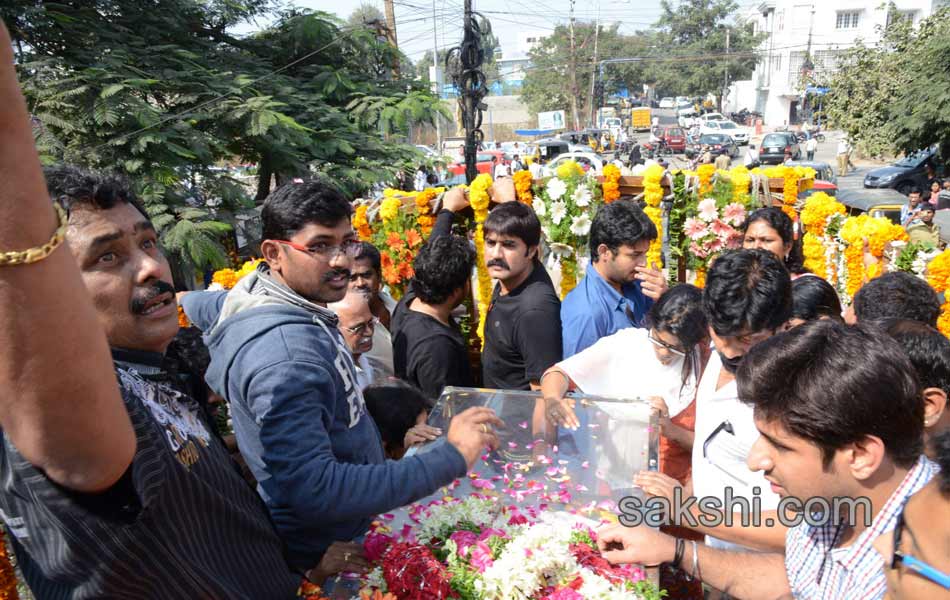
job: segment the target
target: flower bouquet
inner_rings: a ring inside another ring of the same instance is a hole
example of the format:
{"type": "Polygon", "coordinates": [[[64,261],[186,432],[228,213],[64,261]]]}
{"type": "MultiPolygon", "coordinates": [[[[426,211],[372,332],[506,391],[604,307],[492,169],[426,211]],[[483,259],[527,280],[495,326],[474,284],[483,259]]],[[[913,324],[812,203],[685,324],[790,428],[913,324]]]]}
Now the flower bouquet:
{"type": "Polygon", "coordinates": [[[545,512],[545,506],[521,509],[513,505],[506,506],[500,499],[476,494],[462,500],[450,498],[415,507],[410,514],[411,524],[407,523],[397,535],[377,521],[364,543],[368,559],[377,565],[368,575],[360,597],[369,598],[378,593],[390,593],[398,600],[436,600],[444,598],[467,600],[507,600],[658,599],[666,595],[646,580],[642,569],[629,565],[615,566],[608,563],[597,550],[594,523],[573,515],[545,512]]]}
{"type": "Polygon", "coordinates": [[[602,188],[593,174],[585,174],[581,166],[574,161],[567,161],[558,166],[556,175],[543,184],[537,186],[533,206],[542,226],[542,232],[550,247],[552,255],[560,266],[560,295],[562,299],[577,285],[577,254],[586,246],[594,212],[603,200],[602,188]]]}

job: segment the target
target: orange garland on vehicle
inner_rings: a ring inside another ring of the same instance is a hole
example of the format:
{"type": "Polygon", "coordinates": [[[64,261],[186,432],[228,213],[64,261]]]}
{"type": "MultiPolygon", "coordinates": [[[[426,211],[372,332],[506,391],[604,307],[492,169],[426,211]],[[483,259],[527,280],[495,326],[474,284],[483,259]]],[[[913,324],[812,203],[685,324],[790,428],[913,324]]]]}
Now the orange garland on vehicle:
{"type": "Polygon", "coordinates": [[[352,225],[359,237],[363,241],[369,241],[372,233],[367,216],[368,207],[365,205],[359,205],[355,211],[352,220],[352,225]]]}
{"type": "Polygon", "coordinates": [[[604,182],[603,183],[603,199],[606,204],[612,203],[620,198],[619,182],[621,175],[620,169],[615,164],[607,164],[603,169],[604,182]]]}
{"type": "Polygon", "coordinates": [[[950,285],[950,250],[945,250],[928,263],[927,270],[927,280],[929,285],[939,294],[944,293],[945,300],[941,307],[941,311],[937,323],[938,330],[946,336],[950,338],[950,299],[948,299],[946,293],[950,285]]]}
{"type": "Polygon", "coordinates": [[[485,261],[484,248],[484,235],[483,224],[487,217],[490,200],[488,190],[492,184],[492,176],[486,173],[477,176],[469,187],[469,200],[475,216],[476,228],[474,239],[476,251],[476,267],[478,286],[478,310],[479,320],[477,332],[480,339],[484,345],[484,330],[488,308],[491,300],[492,288],[485,261]]]}
{"type": "Polygon", "coordinates": [[[533,200],[532,187],[533,179],[530,171],[524,170],[516,172],[513,176],[512,175],[517,195],[518,201],[528,206],[533,206],[533,200]]]}
{"type": "Polygon", "coordinates": [[[712,178],[715,173],[716,169],[713,164],[702,164],[697,169],[697,175],[699,179],[699,186],[698,193],[700,199],[712,191],[712,178]]]}

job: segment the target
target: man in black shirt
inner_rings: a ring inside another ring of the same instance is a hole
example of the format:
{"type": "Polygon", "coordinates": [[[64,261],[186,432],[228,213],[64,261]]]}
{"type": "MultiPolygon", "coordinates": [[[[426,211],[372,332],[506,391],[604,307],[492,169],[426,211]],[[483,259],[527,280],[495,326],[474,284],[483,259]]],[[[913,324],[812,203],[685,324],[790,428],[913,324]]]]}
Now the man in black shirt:
{"type": "Polygon", "coordinates": [[[470,278],[476,255],[468,241],[459,237],[449,235],[432,238],[421,248],[413,264],[415,275],[409,292],[398,303],[393,314],[393,353],[396,376],[418,387],[431,399],[437,398],[445,386],[472,387],[474,383],[468,356],[468,344],[450,313],[470,294],[471,286],[470,278]]]}
{"type": "Polygon", "coordinates": [[[497,281],[486,317],[484,347],[482,357],[484,387],[521,390],[539,389],[541,374],[560,360],[562,348],[561,338],[560,303],[549,276],[538,257],[541,232],[540,222],[532,209],[522,203],[510,202],[498,206],[490,212],[484,224],[485,258],[489,274],[497,281]]]}
{"type": "Polygon", "coordinates": [[[30,120],[15,77],[10,39],[0,25],[0,178],[4,183],[4,199],[0,204],[0,253],[12,252],[0,264],[0,447],[0,515],[11,536],[22,572],[37,598],[293,598],[301,579],[286,566],[281,544],[259,499],[236,471],[225,448],[211,434],[194,401],[171,387],[161,367],[162,354],[179,327],[169,265],[160,250],[155,229],[123,184],[67,169],[50,174],[50,187],[63,210],[53,211],[33,144],[30,120]]]}

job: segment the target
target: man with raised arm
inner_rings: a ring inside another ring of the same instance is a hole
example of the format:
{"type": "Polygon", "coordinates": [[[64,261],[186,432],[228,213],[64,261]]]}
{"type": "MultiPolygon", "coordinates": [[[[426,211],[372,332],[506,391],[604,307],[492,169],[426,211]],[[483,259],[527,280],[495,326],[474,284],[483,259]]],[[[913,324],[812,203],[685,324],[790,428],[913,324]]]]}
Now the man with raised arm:
{"type": "Polygon", "coordinates": [[[35,150],[29,117],[15,78],[9,36],[0,25],[0,176],[5,185],[0,205],[0,390],[0,427],[0,508],[24,577],[37,598],[293,598],[302,578],[289,569],[264,507],[235,470],[226,449],[209,432],[195,403],[165,383],[161,355],[178,330],[176,308],[168,263],[159,249],[156,231],[123,183],[66,168],[49,173],[50,189],[59,206],[54,212],[35,150]]]}

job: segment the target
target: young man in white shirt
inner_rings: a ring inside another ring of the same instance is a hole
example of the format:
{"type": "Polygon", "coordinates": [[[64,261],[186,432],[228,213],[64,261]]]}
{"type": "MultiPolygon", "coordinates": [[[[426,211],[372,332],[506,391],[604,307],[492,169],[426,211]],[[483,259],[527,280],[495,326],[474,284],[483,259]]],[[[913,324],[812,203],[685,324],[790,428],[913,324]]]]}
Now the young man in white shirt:
{"type": "MultiPolygon", "coordinates": [[[[712,497],[720,499],[725,506],[727,491],[750,504],[755,500],[773,517],[779,498],[762,475],[748,470],[745,457],[759,436],[753,419],[752,408],[739,400],[735,374],[741,360],[751,347],[775,334],[788,320],[791,309],[791,284],[789,272],[775,255],[766,250],[737,250],[722,254],[710,268],[703,294],[703,305],[715,351],[710,358],[698,387],[692,461],[691,495],[697,498],[712,497]]],[[[707,535],[707,543],[714,547],[734,549],[782,549],[786,530],[781,527],[692,527],[688,522],[683,524],[707,535]]],[[[660,473],[642,473],[638,480],[647,493],[672,499],[674,483],[660,473]]]]}
{"type": "Polygon", "coordinates": [[[694,543],[686,544],[649,527],[616,525],[598,532],[598,542],[608,561],[649,565],[668,561],[701,577],[706,584],[744,600],[787,598],[814,599],[882,600],[886,594],[885,563],[873,542],[897,527],[906,500],[925,486],[939,469],[923,456],[923,401],[910,362],[893,339],[874,325],[849,326],[828,320],[810,322],[762,342],[747,355],[738,371],[738,395],[752,408],[759,437],[748,454],[748,469],[764,472],[772,490],[783,496],[789,528],[784,554],[736,552],[694,543]]]}
{"type": "Polygon", "coordinates": [[[497,179],[510,176],[509,167],[500,161],[497,156],[492,158],[493,166],[493,178],[497,179]]]}

